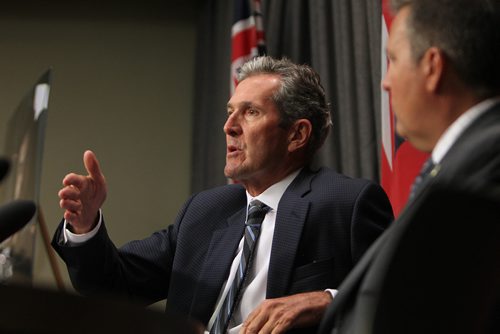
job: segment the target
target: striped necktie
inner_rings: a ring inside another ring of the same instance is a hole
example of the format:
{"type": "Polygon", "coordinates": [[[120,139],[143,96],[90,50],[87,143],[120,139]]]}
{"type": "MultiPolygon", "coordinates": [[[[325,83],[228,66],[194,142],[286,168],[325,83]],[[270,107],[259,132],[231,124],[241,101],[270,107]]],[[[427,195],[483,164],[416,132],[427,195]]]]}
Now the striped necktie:
{"type": "Polygon", "coordinates": [[[432,160],[432,158],[427,159],[422,166],[420,173],[415,179],[410,189],[409,200],[413,200],[414,197],[424,180],[429,174],[435,166],[435,165],[432,160]]]}
{"type": "Polygon", "coordinates": [[[254,253],[256,243],[259,237],[262,221],[270,208],[256,199],[249,204],[247,220],[245,224],[245,232],[242,256],[234,278],[232,283],[210,332],[212,334],[221,334],[226,332],[230,319],[238,303],[242,293],[242,288],[247,272],[250,267],[254,253]]]}

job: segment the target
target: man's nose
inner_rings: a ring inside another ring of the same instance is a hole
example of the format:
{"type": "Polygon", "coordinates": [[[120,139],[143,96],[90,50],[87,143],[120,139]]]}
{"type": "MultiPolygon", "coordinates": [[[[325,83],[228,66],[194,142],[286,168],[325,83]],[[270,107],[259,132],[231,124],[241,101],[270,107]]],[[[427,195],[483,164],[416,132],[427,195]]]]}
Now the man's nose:
{"type": "Polygon", "coordinates": [[[382,79],[381,84],[382,89],[383,89],[388,92],[390,89],[390,83],[388,73],[388,71],[387,71],[382,79]]]}
{"type": "Polygon", "coordinates": [[[223,129],[226,134],[227,135],[231,136],[235,136],[241,133],[241,127],[239,124],[238,118],[236,114],[237,113],[232,113],[227,119],[224,125],[223,129]]]}

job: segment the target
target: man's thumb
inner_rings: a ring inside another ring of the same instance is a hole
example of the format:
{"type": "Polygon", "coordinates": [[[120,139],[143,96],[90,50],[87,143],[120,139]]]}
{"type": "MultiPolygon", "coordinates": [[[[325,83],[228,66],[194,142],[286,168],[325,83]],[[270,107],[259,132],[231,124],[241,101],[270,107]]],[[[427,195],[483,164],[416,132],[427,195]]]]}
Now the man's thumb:
{"type": "Polygon", "coordinates": [[[95,155],[92,151],[88,150],[84,153],[83,161],[84,159],[84,165],[88,173],[91,178],[98,182],[104,182],[104,176],[103,176],[100,168],[99,163],[95,155]]]}

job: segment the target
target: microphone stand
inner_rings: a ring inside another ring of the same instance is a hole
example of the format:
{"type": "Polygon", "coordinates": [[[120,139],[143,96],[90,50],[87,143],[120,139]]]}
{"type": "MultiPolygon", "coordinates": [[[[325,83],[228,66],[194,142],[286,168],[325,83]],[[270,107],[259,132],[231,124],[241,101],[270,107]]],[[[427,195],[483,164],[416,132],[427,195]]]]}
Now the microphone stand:
{"type": "Polygon", "coordinates": [[[65,289],[62,277],[53,248],[51,246],[50,237],[46,223],[40,206],[38,206],[37,212],[39,225],[41,234],[49,260],[58,290],[64,293],[65,289]]]}

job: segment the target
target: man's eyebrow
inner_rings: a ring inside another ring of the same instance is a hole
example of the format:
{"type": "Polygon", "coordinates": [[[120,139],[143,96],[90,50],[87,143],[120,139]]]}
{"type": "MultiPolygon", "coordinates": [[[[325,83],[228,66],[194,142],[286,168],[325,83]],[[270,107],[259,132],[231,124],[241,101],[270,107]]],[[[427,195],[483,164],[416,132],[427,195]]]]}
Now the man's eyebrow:
{"type": "MultiPolygon", "coordinates": [[[[238,103],[240,107],[245,108],[251,107],[255,107],[255,104],[250,101],[245,101],[238,103]]],[[[234,109],[234,105],[229,102],[227,104],[227,108],[230,109],[234,109]]]]}

